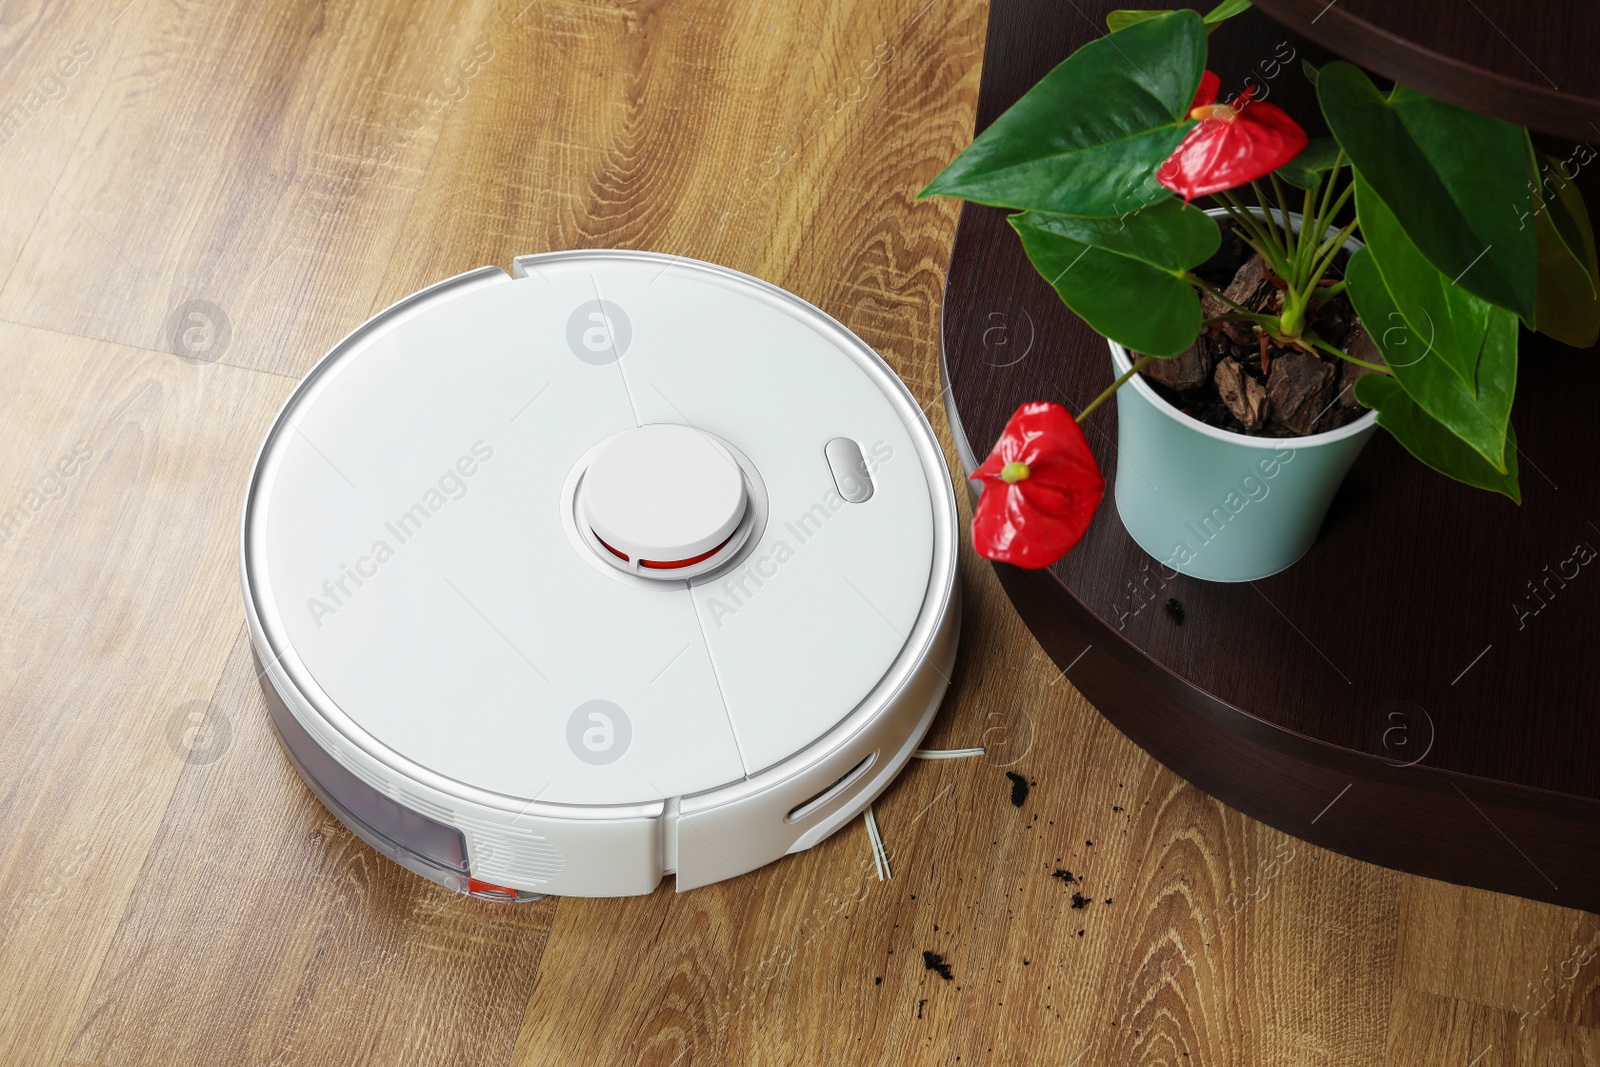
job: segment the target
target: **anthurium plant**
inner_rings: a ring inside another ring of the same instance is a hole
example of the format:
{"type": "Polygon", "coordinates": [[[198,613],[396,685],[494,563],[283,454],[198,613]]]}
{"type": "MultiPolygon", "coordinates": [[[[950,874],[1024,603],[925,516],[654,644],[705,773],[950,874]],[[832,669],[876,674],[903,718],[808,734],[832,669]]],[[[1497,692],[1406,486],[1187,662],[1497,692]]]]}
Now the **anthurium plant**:
{"type": "Polygon", "coordinates": [[[1134,374],[1190,351],[1204,335],[1224,330],[1259,345],[1262,372],[1269,353],[1303,353],[1354,365],[1346,389],[1417,459],[1448,476],[1520,502],[1516,444],[1510,419],[1517,376],[1519,326],[1535,329],[1576,347],[1591,347],[1600,333],[1600,266],[1586,208],[1558,164],[1535,149],[1526,129],[1445,103],[1402,85],[1384,88],[1346,61],[1305,68],[1331,136],[1310,138],[1292,116],[1246,92],[1229,94],[1206,65],[1209,34],[1249,4],[1228,0],[1204,16],[1191,10],[1113,12],[1108,33],[1069,56],[979,136],[922,191],[1005,208],[1030,260],[1069,307],[1099,333],[1138,355],[1132,368],[1074,417],[1052,403],[1025,405],[977,475],[985,486],[974,525],[979,551],[1029,567],[1051,563],[1081,537],[1103,492],[1103,482],[1077,424],[1134,374]],[[1195,272],[1219,250],[1224,233],[1208,206],[1259,256],[1275,293],[1267,304],[1246,304],[1195,272]],[[1319,332],[1318,317],[1342,294],[1365,329],[1361,348],[1319,332]]]}

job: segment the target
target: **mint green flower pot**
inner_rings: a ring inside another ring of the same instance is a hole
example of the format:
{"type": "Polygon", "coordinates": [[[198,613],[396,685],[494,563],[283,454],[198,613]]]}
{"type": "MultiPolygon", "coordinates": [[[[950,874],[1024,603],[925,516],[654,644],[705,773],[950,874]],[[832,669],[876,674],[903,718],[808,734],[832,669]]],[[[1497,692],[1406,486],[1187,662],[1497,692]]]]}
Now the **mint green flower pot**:
{"type": "MultiPolygon", "coordinates": [[[[1369,412],[1337,430],[1298,438],[1257,438],[1209,427],[1166,403],[1139,374],[1116,392],[1119,421],[1114,500],[1125,528],[1142,549],[1166,566],[1188,576],[1219,582],[1242,582],[1263,578],[1293,565],[1311,549],[1332,499],[1352,464],[1376,429],[1376,412],[1369,412]]],[[[1131,367],[1127,351],[1111,342],[1113,374],[1121,375],[1131,367]]]]}

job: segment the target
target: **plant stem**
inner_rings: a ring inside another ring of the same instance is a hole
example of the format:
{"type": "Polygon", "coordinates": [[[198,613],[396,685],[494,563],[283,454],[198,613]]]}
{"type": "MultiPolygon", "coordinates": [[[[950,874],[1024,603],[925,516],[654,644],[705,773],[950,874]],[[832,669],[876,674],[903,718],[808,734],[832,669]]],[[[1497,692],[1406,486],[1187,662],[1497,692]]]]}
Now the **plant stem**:
{"type": "Polygon", "coordinates": [[[1277,271],[1281,272],[1287,258],[1286,248],[1278,241],[1275,230],[1265,219],[1258,219],[1229,191],[1225,191],[1220,194],[1231,207],[1230,215],[1259,239],[1264,247],[1260,250],[1277,271]]]}
{"type": "Polygon", "coordinates": [[[1315,296],[1319,305],[1325,303],[1341,292],[1345,291],[1347,283],[1344,279],[1340,279],[1330,286],[1316,286],[1315,296]]]}
{"type": "Polygon", "coordinates": [[[1323,192],[1320,209],[1316,213],[1318,220],[1322,223],[1322,227],[1326,228],[1327,222],[1331,217],[1329,210],[1329,205],[1334,189],[1338,183],[1338,178],[1341,172],[1345,154],[1341,147],[1337,154],[1333,168],[1329,173],[1328,183],[1323,192]]]}
{"type": "MultiPolygon", "coordinates": [[[[1280,221],[1286,237],[1290,234],[1290,225],[1287,195],[1283,185],[1275,171],[1269,175],[1276,196],[1280,214],[1280,221]]],[[[1297,246],[1300,238],[1296,235],[1297,246]]]]}
{"type": "Polygon", "coordinates": [[[1076,417],[1076,422],[1081,424],[1118,389],[1155,358],[1149,355],[1144,355],[1130,367],[1128,371],[1121,375],[1086,406],[1076,417]]]}
{"type": "Polygon", "coordinates": [[[1362,360],[1328,344],[1319,338],[1308,334],[1302,340],[1307,341],[1317,348],[1337,357],[1367,369],[1386,374],[1392,374],[1388,367],[1362,360]]]}
{"type": "Polygon", "coordinates": [[[1249,313],[1226,313],[1220,315],[1204,318],[1201,324],[1202,328],[1219,323],[1233,321],[1247,321],[1263,325],[1270,324],[1275,317],[1271,316],[1249,313]]]}
{"type": "Polygon", "coordinates": [[[1218,290],[1190,271],[1186,276],[1187,281],[1231,307],[1237,312],[1256,317],[1265,317],[1257,316],[1247,308],[1228,297],[1225,293],[1218,290]]]}
{"type": "Polygon", "coordinates": [[[1289,258],[1288,236],[1283,224],[1286,220],[1278,219],[1269,197],[1259,182],[1253,180],[1250,184],[1262,213],[1262,218],[1269,235],[1275,239],[1279,250],[1283,255],[1286,264],[1289,258]]]}
{"type": "Polygon", "coordinates": [[[1309,281],[1310,286],[1315,286],[1317,282],[1331,265],[1333,260],[1341,250],[1357,225],[1357,221],[1353,220],[1319,247],[1317,253],[1318,257],[1309,281]]]}
{"type": "Polygon", "coordinates": [[[1219,196],[1217,201],[1238,227],[1246,233],[1248,241],[1264,259],[1270,259],[1271,248],[1253,216],[1243,210],[1235,203],[1231,203],[1219,196]]]}
{"type": "Polygon", "coordinates": [[[1307,310],[1314,306],[1320,306],[1323,300],[1314,300],[1322,276],[1330,267],[1334,258],[1343,247],[1356,225],[1353,221],[1317,247],[1311,269],[1303,282],[1293,286],[1285,293],[1283,307],[1280,316],[1280,328],[1287,337],[1299,337],[1305,331],[1307,310]]]}
{"type": "Polygon", "coordinates": [[[1344,244],[1357,224],[1353,220],[1348,225],[1342,228],[1329,237],[1316,249],[1313,262],[1318,262],[1331,251],[1335,254],[1344,244]]]}
{"type": "Polygon", "coordinates": [[[1308,265],[1307,253],[1309,241],[1308,234],[1317,232],[1317,219],[1315,211],[1315,197],[1312,189],[1305,189],[1304,194],[1301,226],[1298,234],[1299,242],[1297,261],[1295,265],[1296,277],[1291,284],[1304,284],[1305,279],[1301,276],[1308,265]]]}
{"type": "MultiPolygon", "coordinates": [[[[1345,153],[1340,149],[1316,207],[1308,210],[1303,218],[1300,234],[1303,239],[1302,251],[1308,253],[1297,265],[1296,287],[1316,284],[1316,278],[1309,276],[1309,269],[1321,251],[1311,251],[1330,225],[1333,217],[1343,207],[1354,184],[1348,184],[1338,200],[1334,203],[1334,191],[1337,186],[1345,153]]],[[[1314,199],[1312,191],[1307,190],[1307,204],[1311,205],[1314,199]]]]}
{"type": "Polygon", "coordinates": [[[1352,181],[1345,187],[1329,210],[1323,213],[1322,218],[1329,220],[1330,225],[1332,220],[1348,201],[1354,192],[1354,185],[1352,181]]]}
{"type": "Polygon", "coordinates": [[[1281,232],[1275,224],[1274,212],[1259,183],[1252,180],[1250,187],[1256,202],[1254,206],[1260,209],[1260,213],[1257,217],[1263,228],[1274,241],[1280,250],[1287,252],[1287,244],[1283,241],[1281,232]]]}
{"type": "Polygon", "coordinates": [[[1298,292],[1292,289],[1285,293],[1283,305],[1279,316],[1278,331],[1286,337],[1297,338],[1303,333],[1306,323],[1305,315],[1307,304],[1298,292]]]}

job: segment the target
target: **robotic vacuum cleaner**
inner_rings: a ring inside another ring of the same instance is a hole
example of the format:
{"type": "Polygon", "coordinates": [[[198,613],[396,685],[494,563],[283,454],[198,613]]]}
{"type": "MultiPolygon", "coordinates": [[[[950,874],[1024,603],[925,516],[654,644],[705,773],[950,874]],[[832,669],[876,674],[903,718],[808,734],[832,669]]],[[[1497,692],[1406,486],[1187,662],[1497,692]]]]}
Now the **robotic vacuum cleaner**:
{"type": "Polygon", "coordinates": [[[857,814],[894,778],[926,731],[945,691],[957,644],[956,507],[942,452],[914,397],[865,343],[815,307],[758,279],[707,263],[632,251],[574,251],[517,258],[512,273],[488,266],[428,287],[381,312],[338,344],[301,383],[269,431],[252,473],[241,525],[241,574],[247,620],[269,709],[287,754],[314,793],[354,833],[405,868],[456,890],[499,900],[647,894],[670,872],[679,891],[726,879],[815,845],[857,814]]]}

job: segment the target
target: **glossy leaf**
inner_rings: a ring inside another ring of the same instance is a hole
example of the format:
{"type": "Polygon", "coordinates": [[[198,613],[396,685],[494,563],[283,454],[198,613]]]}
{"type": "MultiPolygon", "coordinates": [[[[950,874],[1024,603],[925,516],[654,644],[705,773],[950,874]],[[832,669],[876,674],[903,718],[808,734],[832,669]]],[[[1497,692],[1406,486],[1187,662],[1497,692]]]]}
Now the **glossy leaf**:
{"type": "Polygon", "coordinates": [[[1600,296],[1593,281],[1597,275],[1595,243],[1585,205],[1574,184],[1561,175],[1558,161],[1534,155],[1529,145],[1531,180],[1534,186],[1533,209],[1528,223],[1536,228],[1539,259],[1539,283],[1534,323],[1537,330],[1576,348],[1592,347],[1600,337],[1600,296]]]}
{"type": "Polygon", "coordinates": [[[1521,504],[1514,434],[1508,427],[1507,471],[1497,470],[1441,423],[1429,416],[1404,390],[1395,379],[1372,373],[1359,379],[1355,387],[1356,400],[1377,412],[1377,422],[1416,458],[1431,468],[1466,484],[1498,492],[1521,504]]]}
{"type": "Polygon", "coordinates": [[[1377,196],[1361,171],[1354,175],[1356,204],[1363,240],[1397,306],[1419,336],[1428,338],[1431,359],[1442,360],[1469,390],[1475,389],[1478,359],[1491,307],[1437,271],[1411,240],[1384,200],[1377,196]]]}
{"type": "MultiPolygon", "coordinates": [[[[1325,174],[1332,170],[1340,151],[1338,144],[1332,137],[1318,137],[1311,139],[1295,158],[1278,168],[1275,173],[1283,180],[1301,189],[1315,189],[1319,187],[1325,174]]],[[[1347,157],[1340,166],[1349,165],[1347,157]]]]}
{"type": "Polygon", "coordinates": [[[948,195],[990,205],[1095,216],[1112,216],[1142,208],[1172,196],[1155,181],[1155,172],[1195,123],[1187,115],[1203,69],[1207,41],[1200,16],[1190,10],[1159,14],[1087,44],[1063,61],[971,143],[919,196],[948,195]]]}
{"type": "Polygon", "coordinates": [[[1591,284],[1600,283],[1600,275],[1595,266],[1595,241],[1588,214],[1581,195],[1572,186],[1571,179],[1563,176],[1564,164],[1550,156],[1543,156],[1542,166],[1528,139],[1532,170],[1530,175],[1532,209],[1549,211],[1554,232],[1572,257],[1591,279],[1591,284]]]}
{"type": "Polygon", "coordinates": [[[1250,9],[1252,5],[1248,0],[1223,0],[1203,17],[1203,21],[1209,26],[1214,27],[1229,19],[1250,9]]]}
{"type": "Polygon", "coordinates": [[[1537,283],[1537,249],[1534,231],[1519,224],[1520,214],[1529,205],[1521,128],[1447,104],[1400,85],[1384,97],[1365,74],[1347,62],[1332,62],[1320,69],[1317,93],[1328,125],[1356,168],[1364,174],[1420,250],[1446,277],[1491,303],[1533,320],[1537,283]]]}
{"type": "Polygon", "coordinates": [[[1160,357],[1174,357],[1189,347],[1198,335],[1201,319],[1198,293],[1185,278],[1187,271],[1208,259],[1220,246],[1220,231],[1214,220],[1200,211],[1170,200],[1124,218],[1104,218],[1033,212],[1012,216],[1010,221],[1020,236],[1029,259],[1070,308],[1099,333],[1134,351],[1160,357]]]}
{"type": "Polygon", "coordinates": [[[1106,20],[1109,31],[1114,32],[1124,29],[1134,24],[1154,18],[1166,12],[1159,10],[1118,9],[1108,13],[1106,20]]]}
{"type": "Polygon", "coordinates": [[[1516,383],[1517,318],[1505,309],[1490,308],[1477,367],[1478,389],[1470,392],[1455,372],[1447,367],[1435,348],[1437,339],[1426,320],[1413,323],[1390,293],[1369,249],[1363,248],[1350,257],[1346,270],[1349,296],[1367,331],[1385,357],[1394,379],[1419,408],[1497,471],[1507,474],[1511,469],[1507,454],[1510,412],[1516,383]]]}
{"type": "Polygon", "coordinates": [[[1302,60],[1302,71],[1314,87],[1317,85],[1320,68],[1308,60],[1302,60]]]}
{"type": "MultiPolygon", "coordinates": [[[[1208,34],[1212,32],[1226,20],[1244,12],[1252,6],[1249,0],[1223,0],[1202,18],[1208,34]]],[[[1166,12],[1159,10],[1137,10],[1123,9],[1110,12],[1106,18],[1108,29],[1114,32],[1137,22],[1146,20],[1166,12]]]]}

